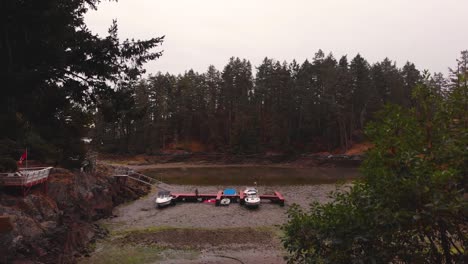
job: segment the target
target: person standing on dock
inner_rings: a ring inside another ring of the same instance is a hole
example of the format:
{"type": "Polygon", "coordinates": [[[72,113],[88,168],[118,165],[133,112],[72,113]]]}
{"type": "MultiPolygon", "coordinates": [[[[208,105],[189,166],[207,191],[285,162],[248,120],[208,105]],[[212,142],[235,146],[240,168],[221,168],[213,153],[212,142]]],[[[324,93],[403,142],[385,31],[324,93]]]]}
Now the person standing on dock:
{"type": "Polygon", "coordinates": [[[198,188],[195,189],[195,194],[198,199],[199,194],[198,189],[198,188]]]}

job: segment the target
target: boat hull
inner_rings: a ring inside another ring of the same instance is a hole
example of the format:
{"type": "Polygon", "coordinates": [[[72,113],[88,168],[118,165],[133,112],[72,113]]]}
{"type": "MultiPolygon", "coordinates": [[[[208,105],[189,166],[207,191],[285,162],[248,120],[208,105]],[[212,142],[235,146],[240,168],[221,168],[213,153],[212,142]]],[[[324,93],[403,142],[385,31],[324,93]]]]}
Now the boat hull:
{"type": "Polygon", "coordinates": [[[255,208],[259,207],[260,203],[261,203],[261,199],[259,198],[246,198],[245,201],[245,206],[251,208],[255,208]]]}
{"type": "Polygon", "coordinates": [[[156,204],[159,208],[168,206],[169,205],[172,203],[172,199],[168,199],[170,200],[156,200],[156,204]]]}
{"type": "Polygon", "coordinates": [[[250,203],[246,202],[245,205],[246,207],[251,208],[258,208],[260,204],[259,202],[257,203],[250,203]]]}

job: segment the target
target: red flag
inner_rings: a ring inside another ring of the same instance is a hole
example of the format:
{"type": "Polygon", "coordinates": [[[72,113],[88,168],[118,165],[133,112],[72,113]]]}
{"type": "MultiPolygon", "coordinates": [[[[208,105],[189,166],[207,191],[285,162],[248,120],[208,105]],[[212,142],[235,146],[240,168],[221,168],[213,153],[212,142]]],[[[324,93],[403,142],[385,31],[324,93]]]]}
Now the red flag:
{"type": "Polygon", "coordinates": [[[25,151],[21,156],[18,162],[20,165],[21,165],[23,161],[27,159],[27,150],[25,150],[25,151]]]}

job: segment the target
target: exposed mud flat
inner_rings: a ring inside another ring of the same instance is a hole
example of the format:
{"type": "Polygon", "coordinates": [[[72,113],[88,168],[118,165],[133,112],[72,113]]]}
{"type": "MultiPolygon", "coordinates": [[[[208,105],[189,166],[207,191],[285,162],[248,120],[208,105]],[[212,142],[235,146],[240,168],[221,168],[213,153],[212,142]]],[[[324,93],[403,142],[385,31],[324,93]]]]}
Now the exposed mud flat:
{"type": "Polygon", "coordinates": [[[273,228],[220,228],[216,229],[184,228],[150,228],[146,229],[130,230],[120,232],[114,232],[111,239],[104,240],[99,242],[95,253],[89,258],[82,259],[82,263],[100,264],[121,263],[283,263],[283,255],[278,237],[273,228]]]}
{"type": "Polygon", "coordinates": [[[241,186],[245,185],[249,186],[255,184],[267,186],[288,186],[326,184],[335,183],[339,181],[348,181],[360,177],[360,174],[356,168],[317,167],[307,168],[284,167],[272,166],[247,166],[245,165],[236,167],[232,166],[224,167],[199,167],[159,168],[155,168],[142,171],[147,175],[169,184],[186,185],[222,186],[237,185],[241,186]]]}
{"type": "Polygon", "coordinates": [[[359,176],[356,168],[299,168],[292,166],[262,166],[247,164],[228,165],[186,164],[154,164],[146,165],[127,166],[141,172],[150,169],[146,174],[169,183],[160,186],[174,193],[195,193],[196,188],[201,193],[215,193],[226,188],[233,188],[240,191],[256,182],[260,194],[266,194],[278,191],[285,197],[285,207],[265,201],[258,209],[249,209],[237,203],[232,203],[228,206],[216,206],[212,203],[189,203],[179,202],[175,205],[160,209],[156,207],[155,200],[159,189],[153,188],[149,194],[135,201],[115,207],[111,218],[99,220],[99,224],[109,230],[110,235],[105,239],[97,242],[95,252],[88,258],[82,258],[81,263],[105,264],[118,262],[123,263],[285,263],[284,257],[286,253],[282,247],[280,226],[287,222],[287,210],[294,203],[306,208],[314,201],[322,203],[330,200],[329,193],[338,189],[336,182],[348,182],[340,186],[342,190],[348,188],[349,181],[359,176]]]}
{"type": "MultiPolygon", "coordinates": [[[[118,206],[113,211],[114,217],[99,222],[109,229],[111,234],[109,240],[103,243],[101,252],[106,251],[109,246],[121,249],[112,255],[123,254],[121,259],[127,259],[129,255],[138,254],[144,254],[149,248],[153,248],[153,255],[137,263],[285,263],[284,257],[286,253],[282,247],[280,238],[281,234],[280,226],[287,221],[286,213],[290,205],[296,203],[306,208],[313,201],[325,202],[329,200],[328,193],[336,189],[336,184],[322,184],[318,185],[292,186],[258,186],[260,193],[268,193],[275,190],[281,192],[287,201],[284,207],[266,202],[257,209],[252,210],[241,206],[237,203],[232,203],[228,206],[217,206],[207,203],[181,203],[161,209],[156,208],[154,201],[157,194],[157,188],[148,195],[130,203],[118,206]],[[133,253],[124,254],[128,250],[133,253]]],[[[200,193],[215,193],[226,186],[203,186],[171,185],[170,191],[188,193],[193,192],[197,188],[200,193]]],[[[93,254],[90,259],[86,258],[81,263],[108,263],[98,260],[103,258],[93,254]]],[[[227,186],[240,190],[246,186],[227,186]]],[[[129,263],[134,261],[121,262],[129,263]]]]}
{"type": "Polygon", "coordinates": [[[362,152],[356,151],[348,154],[332,154],[327,152],[296,155],[283,154],[279,153],[243,155],[237,155],[224,153],[175,153],[163,155],[130,155],[132,156],[102,154],[100,162],[111,165],[123,165],[137,169],[143,170],[157,168],[177,168],[214,167],[223,168],[227,167],[256,166],[269,166],[295,168],[328,167],[354,168],[360,165],[363,157],[362,152]]]}
{"type": "MultiPolygon", "coordinates": [[[[115,208],[113,212],[114,218],[105,220],[106,224],[112,226],[112,230],[125,230],[131,228],[145,228],[158,226],[209,228],[240,227],[252,227],[281,225],[286,221],[287,217],[286,213],[289,206],[294,203],[306,207],[313,201],[325,202],[329,200],[328,193],[336,189],[335,184],[322,184],[318,185],[294,186],[259,186],[258,188],[260,193],[270,193],[275,190],[281,192],[285,198],[286,202],[284,207],[266,202],[261,204],[260,208],[252,210],[240,205],[236,203],[232,203],[228,206],[221,206],[217,207],[213,204],[207,203],[177,203],[177,205],[161,209],[156,208],[154,201],[157,195],[156,190],[153,190],[150,195],[144,197],[129,204],[122,205],[115,208]]],[[[196,188],[201,193],[215,193],[226,186],[202,186],[172,185],[171,192],[193,193],[196,188]]],[[[228,186],[240,190],[246,186],[228,186]]]]}

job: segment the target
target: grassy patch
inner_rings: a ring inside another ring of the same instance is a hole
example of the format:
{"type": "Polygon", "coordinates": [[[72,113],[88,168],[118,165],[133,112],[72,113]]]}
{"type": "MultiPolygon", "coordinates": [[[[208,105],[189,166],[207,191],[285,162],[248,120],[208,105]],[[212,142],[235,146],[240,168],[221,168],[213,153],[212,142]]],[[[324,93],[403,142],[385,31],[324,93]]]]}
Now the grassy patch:
{"type": "Polygon", "coordinates": [[[127,224],[123,221],[118,222],[116,221],[112,222],[108,221],[101,221],[97,223],[99,224],[99,226],[105,229],[110,232],[111,231],[116,228],[122,227],[126,225],[127,224]]]}
{"type": "Polygon", "coordinates": [[[87,258],[83,258],[79,263],[102,264],[120,263],[124,264],[151,263],[162,259],[161,253],[162,249],[154,246],[123,246],[114,245],[106,241],[96,246],[96,250],[91,257],[87,258]]]}
{"type": "Polygon", "coordinates": [[[212,249],[217,247],[220,249],[231,248],[231,245],[241,248],[243,243],[251,244],[260,243],[256,245],[261,247],[267,244],[276,248],[276,241],[272,243],[281,237],[281,230],[276,226],[246,227],[210,228],[179,228],[167,226],[155,226],[146,228],[120,230],[111,232],[109,237],[101,240],[96,244],[94,252],[91,257],[82,259],[80,263],[102,264],[113,263],[133,264],[134,263],[156,263],[166,260],[171,260],[175,259],[184,260],[191,260],[199,258],[202,250],[209,248],[212,249]]]}
{"type": "Polygon", "coordinates": [[[196,259],[200,253],[194,250],[175,250],[153,245],[127,245],[115,244],[110,240],[103,240],[96,245],[95,251],[91,257],[83,258],[78,262],[83,264],[87,263],[94,264],[111,264],[115,263],[126,264],[135,264],[154,263],[162,260],[171,259],[196,259]]]}
{"type": "Polygon", "coordinates": [[[168,230],[172,230],[181,229],[167,226],[150,226],[152,227],[142,228],[133,228],[129,229],[112,231],[111,234],[113,236],[117,236],[117,237],[129,235],[133,234],[150,233],[156,233],[162,231],[168,230]]]}
{"type": "Polygon", "coordinates": [[[250,227],[211,228],[182,228],[166,227],[153,227],[141,229],[133,229],[115,232],[112,238],[115,244],[128,245],[134,245],[138,244],[163,246],[168,248],[181,250],[202,249],[217,247],[227,247],[231,245],[250,245],[254,244],[258,246],[267,246],[274,247],[278,237],[273,227],[258,227],[254,228],[250,227]]]}

